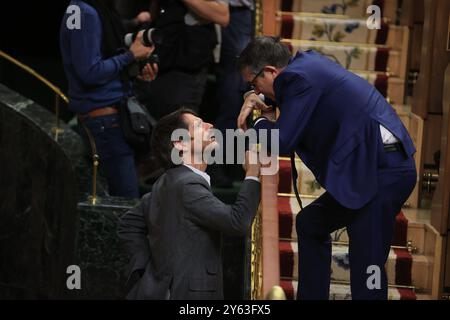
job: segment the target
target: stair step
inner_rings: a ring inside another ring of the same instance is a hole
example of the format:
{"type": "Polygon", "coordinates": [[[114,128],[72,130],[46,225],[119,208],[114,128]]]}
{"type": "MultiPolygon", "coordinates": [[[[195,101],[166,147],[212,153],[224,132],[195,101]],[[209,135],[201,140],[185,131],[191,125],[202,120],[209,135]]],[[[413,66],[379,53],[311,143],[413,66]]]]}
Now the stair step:
{"type": "MultiPolygon", "coordinates": [[[[300,12],[317,13],[333,15],[345,15],[347,18],[350,17],[367,19],[367,15],[366,11],[368,7],[373,4],[379,3],[379,1],[369,0],[361,0],[352,5],[348,5],[347,7],[343,8],[340,1],[332,0],[280,0],[279,10],[285,12],[300,12]]],[[[387,18],[392,22],[396,21],[398,0],[384,0],[382,8],[382,16],[387,18]]]]}
{"type": "Polygon", "coordinates": [[[323,16],[309,15],[302,13],[283,13],[277,17],[277,23],[278,33],[284,39],[307,40],[355,43],[372,44],[385,44],[396,49],[401,49],[403,28],[395,25],[388,25],[383,19],[379,29],[368,29],[366,23],[368,19],[342,18],[336,18],[332,16],[323,16]]]}
{"type": "MultiPolygon", "coordinates": [[[[279,196],[278,199],[279,221],[279,234],[280,238],[296,240],[297,238],[295,224],[297,213],[301,210],[295,196],[279,196]]],[[[396,218],[394,237],[392,244],[396,246],[406,246],[408,239],[412,241],[413,245],[415,245],[415,240],[408,236],[409,228],[409,222],[401,212],[396,218]]],[[[348,242],[348,236],[345,228],[334,231],[331,235],[333,241],[344,242],[348,242]]],[[[304,208],[306,206],[315,200],[314,198],[306,197],[301,197],[304,208]]],[[[416,223],[413,228],[418,229],[419,227],[416,223]]],[[[418,232],[416,236],[421,236],[418,232]]]]}
{"type": "MultiPolygon", "coordinates": [[[[429,290],[432,278],[433,266],[432,258],[422,255],[411,255],[406,250],[398,249],[391,249],[386,266],[385,265],[389,284],[394,285],[414,286],[417,292],[421,292],[429,290]]],[[[296,242],[280,241],[280,273],[283,278],[287,278],[298,279],[298,248],[296,242]]],[[[348,247],[345,246],[333,245],[332,250],[332,272],[331,279],[338,281],[350,281],[348,251],[348,247]]]]}
{"type": "Polygon", "coordinates": [[[416,294],[417,300],[434,300],[431,295],[427,294],[420,294],[418,293],[416,294]]]}
{"type": "MultiPolygon", "coordinates": [[[[330,288],[330,300],[351,300],[351,294],[350,285],[346,284],[336,283],[331,283],[330,288]]],[[[400,288],[388,287],[388,300],[418,300],[414,290],[406,288],[400,288]]],[[[286,296],[288,300],[292,300],[296,298],[298,283],[297,281],[281,280],[280,285],[285,292],[286,296]]]]}
{"type": "MultiPolygon", "coordinates": [[[[432,263],[424,256],[411,255],[406,250],[396,249],[391,249],[386,265],[386,270],[389,284],[407,286],[415,286],[419,288],[426,288],[432,271],[432,263]]],[[[280,249],[280,273],[281,277],[286,278],[298,279],[298,247],[296,242],[280,241],[279,247],[280,249]]],[[[350,281],[350,270],[348,254],[348,246],[343,246],[333,245],[332,250],[331,279],[338,281],[350,281]]]]}
{"type": "MultiPolygon", "coordinates": [[[[383,45],[367,44],[349,43],[329,42],[319,41],[299,40],[285,39],[282,41],[290,47],[292,54],[295,54],[299,51],[314,50],[324,55],[347,69],[366,71],[389,72],[397,76],[402,75],[401,64],[401,51],[383,45]]],[[[399,100],[395,103],[402,103],[399,100]]]]}

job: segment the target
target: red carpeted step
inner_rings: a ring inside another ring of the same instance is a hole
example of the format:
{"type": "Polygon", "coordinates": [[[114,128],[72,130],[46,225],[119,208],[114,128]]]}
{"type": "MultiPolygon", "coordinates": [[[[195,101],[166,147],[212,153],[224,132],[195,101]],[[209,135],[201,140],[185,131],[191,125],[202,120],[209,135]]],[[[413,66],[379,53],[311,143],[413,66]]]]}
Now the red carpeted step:
{"type": "Polygon", "coordinates": [[[400,300],[417,300],[417,297],[414,291],[410,289],[399,288],[395,289],[398,290],[400,296],[400,300]]]}
{"type": "Polygon", "coordinates": [[[292,238],[293,232],[295,229],[294,220],[295,222],[295,217],[292,212],[290,201],[290,197],[278,197],[278,201],[279,223],[279,237],[288,239],[292,238]]]}
{"type": "Polygon", "coordinates": [[[394,229],[394,237],[392,243],[392,245],[399,246],[406,246],[407,244],[408,219],[407,219],[402,211],[400,211],[400,212],[396,217],[394,229]]]}
{"type": "Polygon", "coordinates": [[[297,246],[297,243],[293,243],[286,241],[279,241],[280,263],[280,277],[287,277],[292,278],[298,273],[294,270],[297,266],[296,262],[298,258],[293,255],[297,255],[297,250],[292,247],[297,246]]]}
{"type": "Polygon", "coordinates": [[[412,283],[412,264],[413,260],[411,255],[408,251],[400,249],[393,249],[397,257],[395,267],[395,284],[400,285],[410,286],[412,283]]]}
{"type": "MultiPolygon", "coordinates": [[[[392,249],[390,253],[385,267],[388,278],[388,283],[393,285],[412,286],[412,264],[413,260],[411,255],[406,250],[398,249],[392,249]]],[[[280,261],[280,277],[287,278],[298,279],[298,246],[297,242],[283,241],[279,241],[280,261]]],[[[331,279],[338,281],[350,281],[350,266],[348,254],[348,246],[337,245],[333,245],[332,250],[331,279]]]]}
{"type": "MultiPolygon", "coordinates": [[[[330,300],[351,300],[351,295],[350,286],[347,284],[342,284],[332,283],[330,286],[330,300]]],[[[389,287],[388,292],[388,300],[417,300],[417,297],[415,293],[412,289],[389,287]]],[[[291,300],[296,299],[296,296],[298,284],[297,281],[281,280],[280,285],[285,292],[287,300],[291,300]]]]}
{"type": "Polygon", "coordinates": [[[286,160],[280,160],[279,163],[279,175],[278,192],[281,193],[289,193],[293,192],[292,188],[292,184],[291,167],[290,162],[286,160]]]}
{"type": "Polygon", "coordinates": [[[294,298],[294,294],[296,291],[293,286],[294,285],[293,281],[285,280],[281,280],[280,283],[281,288],[284,290],[287,300],[295,300],[294,298]]]}
{"type": "MultiPolygon", "coordinates": [[[[293,198],[283,196],[279,196],[278,199],[279,223],[279,237],[286,239],[297,239],[295,225],[296,214],[293,210],[291,201],[293,198]]],[[[407,241],[408,221],[402,211],[396,216],[394,228],[394,235],[392,245],[399,246],[407,246],[407,241]]],[[[333,241],[347,241],[348,238],[346,234],[342,234],[337,238],[333,233],[332,237],[333,241]]]]}

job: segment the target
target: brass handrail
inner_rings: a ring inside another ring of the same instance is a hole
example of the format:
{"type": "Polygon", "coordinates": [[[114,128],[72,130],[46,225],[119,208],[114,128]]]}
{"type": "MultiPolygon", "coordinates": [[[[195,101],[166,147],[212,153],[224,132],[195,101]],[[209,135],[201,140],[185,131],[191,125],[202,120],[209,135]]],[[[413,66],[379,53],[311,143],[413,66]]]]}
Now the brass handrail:
{"type": "Polygon", "coordinates": [[[34,70],[28,66],[22,63],[16,59],[9,55],[4,52],[5,51],[0,50],[0,56],[4,58],[32,75],[42,82],[46,85],[53,91],[62,99],[67,103],[69,103],[69,101],[68,97],[61,92],[61,90],[44,77],[34,70]]]}
{"type": "Polygon", "coordinates": [[[4,51],[0,50],[0,56],[23,70],[29,74],[30,74],[43,83],[55,93],[55,125],[52,129],[55,135],[55,139],[57,142],[59,134],[63,132],[59,125],[59,103],[60,99],[61,99],[68,104],[69,100],[67,96],[62,93],[60,89],[48,80],[33,69],[4,52],[4,51]]]}
{"type": "Polygon", "coordinates": [[[257,300],[262,298],[262,251],[261,253],[262,247],[262,208],[259,206],[257,214],[252,225],[251,238],[251,259],[250,263],[251,287],[251,300],[257,300]]]}
{"type": "MultiPolygon", "coordinates": [[[[0,56],[33,76],[37,79],[44,84],[55,93],[55,125],[52,129],[55,135],[55,141],[58,141],[59,134],[63,132],[64,130],[60,128],[59,119],[59,109],[60,99],[62,99],[66,104],[70,103],[68,97],[56,86],[40,74],[30,67],[19,61],[13,57],[4,52],[5,51],[0,50],[0,56]]],[[[99,158],[93,138],[88,130],[86,130],[87,135],[92,149],[93,155],[93,185],[92,196],[88,197],[92,205],[99,203],[100,199],[96,196],[96,192],[97,174],[99,163],[99,158]]]]}
{"type": "Polygon", "coordinates": [[[80,123],[83,128],[88,138],[91,149],[93,165],[92,187],[92,195],[88,197],[89,202],[93,205],[99,204],[101,200],[100,199],[97,195],[97,177],[99,162],[100,158],[98,154],[94,138],[90,130],[88,129],[84,123],[80,123]]]}
{"type": "MultiPolygon", "coordinates": [[[[262,208],[260,206],[251,227],[250,270],[250,299],[253,300],[261,299],[262,295],[262,251],[261,253],[262,245],[262,208]]],[[[262,35],[262,0],[257,0],[255,3],[255,35],[262,35]]],[[[253,111],[253,119],[257,117],[257,112],[253,111]]]]}

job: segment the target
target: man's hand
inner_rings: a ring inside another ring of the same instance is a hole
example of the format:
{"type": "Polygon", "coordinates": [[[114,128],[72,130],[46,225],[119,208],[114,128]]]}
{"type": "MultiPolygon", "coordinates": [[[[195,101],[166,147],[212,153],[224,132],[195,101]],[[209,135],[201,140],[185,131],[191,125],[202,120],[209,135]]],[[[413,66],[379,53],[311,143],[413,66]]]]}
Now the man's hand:
{"type": "Polygon", "coordinates": [[[143,69],[142,68],[141,74],[137,76],[138,79],[149,82],[155,79],[157,75],[158,71],[158,65],[155,63],[154,62],[151,66],[148,62],[143,69]]]}
{"type": "Polygon", "coordinates": [[[202,18],[211,22],[219,24],[222,27],[226,27],[229,23],[230,18],[230,14],[228,4],[220,1],[200,0],[182,0],[185,5],[196,14],[202,18]]]}
{"type": "Polygon", "coordinates": [[[246,120],[249,115],[251,114],[253,110],[262,110],[263,114],[265,113],[267,114],[271,112],[272,108],[268,106],[261,100],[259,96],[254,93],[251,93],[253,94],[248,95],[243,104],[237,121],[237,126],[245,131],[247,128],[246,120]]]}
{"type": "Polygon", "coordinates": [[[136,24],[142,24],[147,22],[151,22],[151,15],[150,13],[146,11],[142,11],[136,16],[135,20],[136,24]]]}
{"type": "Polygon", "coordinates": [[[246,177],[251,176],[255,177],[259,177],[260,173],[260,163],[258,157],[258,153],[254,151],[246,151],[245,160],[244,165],[243,163],[243,168],[246,173],[246,177]]]}
{"type": "Polygon", "coordinates": [[[130,47],[130,50],[136,60],[143,60],[149,57],[154,50],[155,48],[154,46],[148,47],[143,44],[142,40],[144,31],[142,30],[143,31],[139,32],[136,38],[130,47]]]}

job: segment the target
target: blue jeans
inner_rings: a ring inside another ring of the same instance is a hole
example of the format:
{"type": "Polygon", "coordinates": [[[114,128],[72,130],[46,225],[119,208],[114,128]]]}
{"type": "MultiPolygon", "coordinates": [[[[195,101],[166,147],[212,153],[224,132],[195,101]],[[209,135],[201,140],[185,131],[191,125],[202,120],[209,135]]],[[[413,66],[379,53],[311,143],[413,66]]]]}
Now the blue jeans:
{"type": "MultiPolygon", "coordinates": [[[[99,158],[99,167],[102,173],[107,178],[110,195],[113,196],[139,198],[139,185],[137,172],[135,162],[134,152],[126,142],[121,128],[120,127],[118,114],[114,114],[92,118],[88,117],[81,122],[90,132],[94,140],[99,158]]],[[[85,136],[84,127],[81,130],[85,136]]]]}

